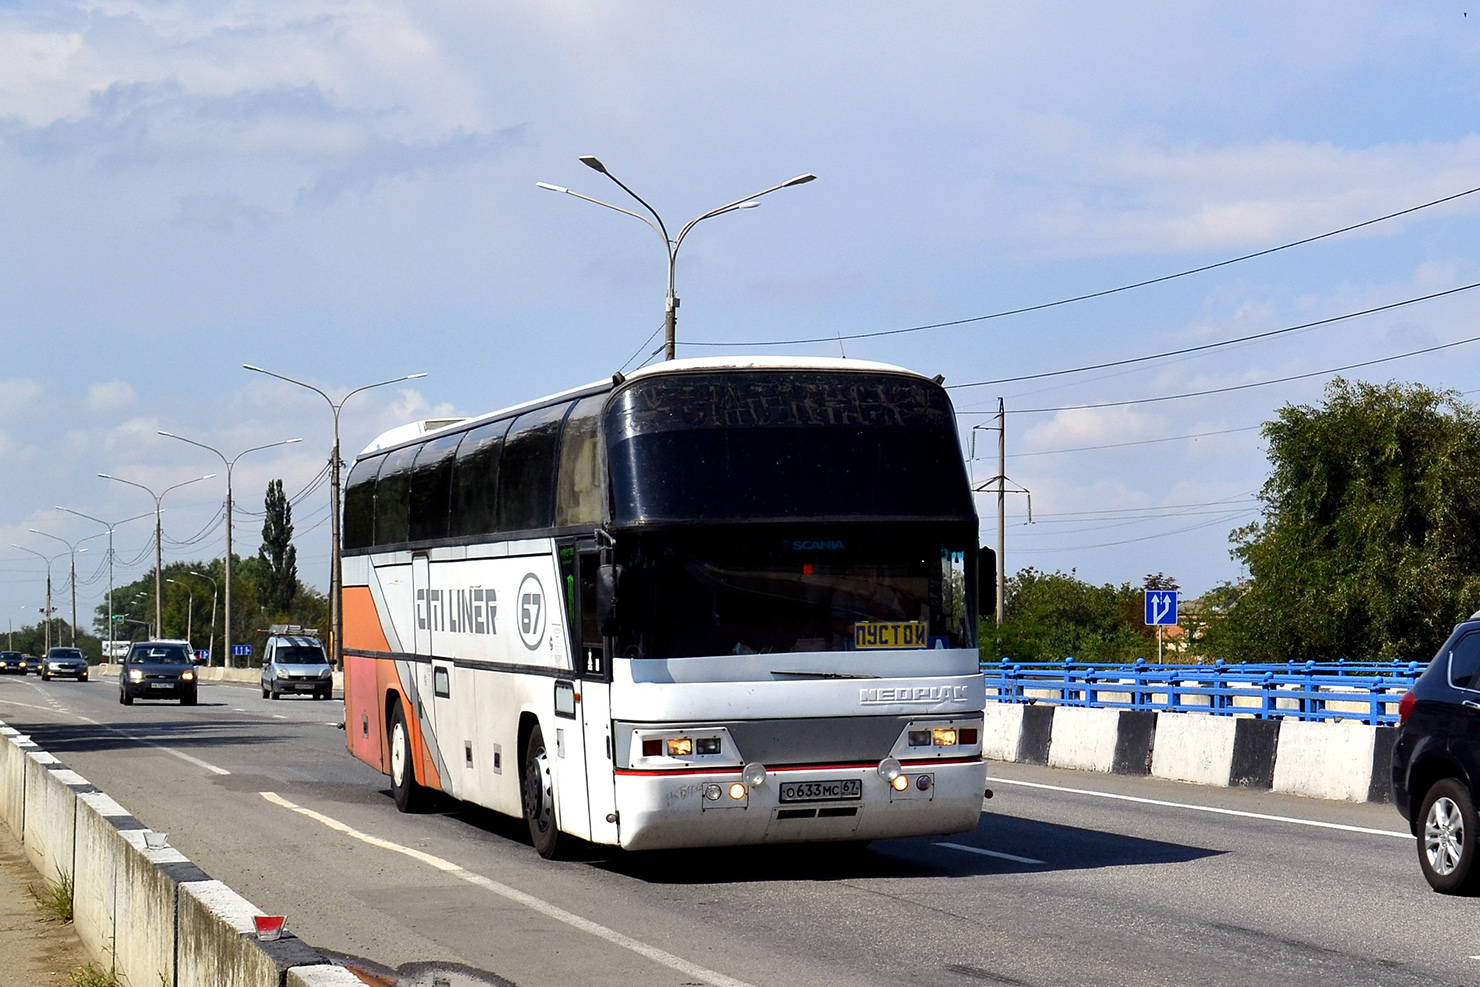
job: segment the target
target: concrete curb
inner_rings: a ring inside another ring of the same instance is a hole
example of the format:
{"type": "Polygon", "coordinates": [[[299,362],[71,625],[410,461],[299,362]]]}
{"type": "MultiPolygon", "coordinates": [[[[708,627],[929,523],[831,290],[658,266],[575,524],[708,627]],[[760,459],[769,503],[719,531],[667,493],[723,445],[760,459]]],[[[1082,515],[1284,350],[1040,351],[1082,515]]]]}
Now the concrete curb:
{"type": "Polygon", "coordinates": [[[985,713],[983,753],[989,759],[1129,775],[1149,775],[1162,779],[1225,787],[1243,787],[1347,801],[1392,802],[1392,788],[1389,765],[1397,728],[1369,726],[1356,721],[1301,721],[1292,717],[1279,719],[1066,706],[1032,703],[989,703],[985,713]]]}
{"type": "MultiPolygon", "coordinates": [[[[198,666],[195,670],[198,682],[209,683],[227,683],[259,685],[261,680],[261,668],[232,668],[216,666],[198,666]]],[[[117,679],[121,667],[119,663],[112,662],[92,667],[91,673],[101,678],[117,679]]],[[[343,691],[343,673],[335,670],[332,674],[333,687],[338,693],[343,691]]]]}
{"type": "Polygon", "coordinates": [[[0,722],[0,819],[20,838],[28,859],[46,881],[72,881],[74,928],[93,957],[129,987],[195,987],[208,984],[223,987],[335,987],[361,982],[286,931],[278,942],[258,942],[252,917],[262,911],[171,847],[148,847],[145,827],[122,806],[12,728],[0,722]]]}

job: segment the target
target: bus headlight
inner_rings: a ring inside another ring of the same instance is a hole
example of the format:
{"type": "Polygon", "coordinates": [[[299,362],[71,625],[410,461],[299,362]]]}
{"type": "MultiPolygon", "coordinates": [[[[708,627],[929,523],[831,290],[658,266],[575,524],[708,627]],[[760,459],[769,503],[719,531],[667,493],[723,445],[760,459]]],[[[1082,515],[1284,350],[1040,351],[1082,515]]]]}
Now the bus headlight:
{"type": "Polygon", "coordinates": [[[750,762],[744,766],[742,773],[742,779],[745,785],[751,788],[759,787],[766,780],[767,774],[766,767],[758,762],[750,762]]]}
{"type": "Polygon", "coordinates": [[[892,757],[887,757],[879,763],[877,770],[880,777],[888,782],[892,783],[901,776],[902,767],[899,761],[892,757]]]}
{"type": "Polygon", "coordinates": [[[740,801],[746,797],[747,789],[745,784],[741,782],[736,782],[731,785],[729,789],[729,795],[732,800],[740,801]]]}
{"type": "Polygon", "coordinates": [[[898,792],[904,792],[909,788],[910,782],[909,777],[903,774],[899,774],[891,780],[891,784],[894,790],[898,792]]]}
{"type": "Polygon", "coordinates": [[[688,737],[668,738],[666,744],[666,752],[668,757],[687,757],[693,755],[693,739],[688,737]]]}
{"type": "Polygon", "coordinates": [[[958,731],[953,727],[948,728],[934,728],[931,733],[934,746],[955,746],[958,741],[958,731]]]}

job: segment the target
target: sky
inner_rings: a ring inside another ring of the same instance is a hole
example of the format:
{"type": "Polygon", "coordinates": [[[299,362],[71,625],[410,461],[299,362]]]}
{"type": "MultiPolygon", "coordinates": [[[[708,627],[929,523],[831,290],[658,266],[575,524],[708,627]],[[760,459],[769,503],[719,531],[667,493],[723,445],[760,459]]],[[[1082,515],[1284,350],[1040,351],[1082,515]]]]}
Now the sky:
{"type": "MultiPolygon", "coordinates": [[[[12,543],[52,556],[57,593],[66,581],[66,542],[103,531],[57,505],[113,521],[153,510],[152,497],[98,472],[161,488],[221,469],[213,454],[155,433],[169,430],[228,453],[297,436],[302,443],[246,454],[234,469],[237,554],[256,551],[265,484],[278,477],[292,496],[302,578],[327,586],[329,406],[318,394],[241,369],[248,362],[309,382],[337,397],[360,385],[423,371],[428,377],[357,394],[342,413],[347,454],[403,421],[490,411],[641,365],[660,343],[667,259],[656,234],[629,217],[535,187],[545,181],[627,207],[622,190],[576,159],[595,154],[672,226],[805,172],[818,178],[696,226],[677,257],[679,356],[774,354],[879,360],[947,378],[976,484],[997,475],[992,412],[1005,401],[1007,474],[1021,493],[1007,496],[1006,567],[1070,571],[1099,584],[1166,572],[1194,594],[1241,576],[1229,532],[1255,519],[1268,465],[1258,427],[1286,405],[1318,403],[1331,369],[1381,359],[1347,378],[1480,390],[1480,342],[1394,360],[1387,358],[1480,335],[1480,288],[1255,341],[1108,369],[980,386],[1288,328],[1480,283],[1480,193],[1236,264],[1069,304],[927,330],[848,338],[1017,310],[1161,277],[1304,239],[1480,187],[1480,5],[1473,0],[1278,3],[713,3],[187,0],[0,0],[0,604],[7,621],[33,623],[44,593],[45,563],[12,543]]],[[[165,495],[165,560],[198,559],[224,551],[222,476],[165,495]]],[[[150,571],[152,524],[140,519],[116,528],[119,584],[150,571]]],[[[106,591],[103,537],[77,557],[79,613],[90,613],[106,591]]],[[[983,543],[995,542],[996,494],[982,495],[983,543]]]]}

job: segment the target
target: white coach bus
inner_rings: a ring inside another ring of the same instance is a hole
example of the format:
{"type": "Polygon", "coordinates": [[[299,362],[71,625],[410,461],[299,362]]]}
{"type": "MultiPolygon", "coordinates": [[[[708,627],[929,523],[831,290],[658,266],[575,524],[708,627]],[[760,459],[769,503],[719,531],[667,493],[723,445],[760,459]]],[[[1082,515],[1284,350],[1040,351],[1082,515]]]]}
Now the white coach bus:
{"type": "Polygon", "coordinates": [[[938,382],[896,367],[859,361],[755,359],[671,361],[475,419],[396,429],[361,454],[347,481],[343,523],[346,733],[351,753],[390,775],[398,807],[410,811],[431,789],[527,820],[536,850],[555,857],[563,835],[631,849],[882,838],[967,831],[977,826],[986,781],[980,736],[985,698],[976,642],[977,522],[949,398],[938,382]]]}

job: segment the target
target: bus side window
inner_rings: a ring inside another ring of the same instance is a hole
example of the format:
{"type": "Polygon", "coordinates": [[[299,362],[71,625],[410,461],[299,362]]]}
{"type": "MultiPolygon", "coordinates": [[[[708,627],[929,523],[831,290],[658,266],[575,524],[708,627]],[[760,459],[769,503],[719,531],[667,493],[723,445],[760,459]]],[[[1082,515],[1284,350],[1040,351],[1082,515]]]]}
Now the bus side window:
{"type": "Polygon", "coordinates": [[[606,398],[605,394],[589,396],[576,403],[567,420],[561,438],[555,526],[594,525],[601,523],[604,500],[604,485],[599,452],[598,433],[599,414],[606,398]]]}
{"type": "Polygon", "coordinates": [[[453,463],[456,452],[463,435],[459,433],[440,437],[423,445],[417,455],[411,473],[409,507],[409,541],[447,538],[449,527],[449,510],[453,463]]]}
{"type": "Polygon", "coordinates": [[[374,533],[374,504],[375,482],[383,457],[376,456],[358,461],[351,471],[345,488],[343,546],[345,550],[367,548],[372,545],[374,533]]]}
{"type": "Polygon", "coordinates": [[[498,530],[505,532],[550,527],[552,522],[557,441],[561,423],[568,409],[568,404],[560,404],[525,413],[515,419],[506,438],[499,471],[498,530]]]}
{"type": "Polygon", "coordinates": [[[496,498],[502,444],[510,422],[506,419],[484,425],[467,433],[457,450],[451,485],[451,513],[449,535],[467,537],[491,534],[496,530],[496,498]]]}
{"type": "Polygon", "coordinates": [[[401,543],[407,541],[408,501],[410,478],[410,467],[419,447],[412,446],[392,451],[384,460],[376,483],[375,506],[375,545],[380,546],[401,543]]]}

